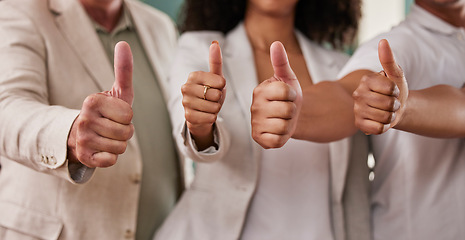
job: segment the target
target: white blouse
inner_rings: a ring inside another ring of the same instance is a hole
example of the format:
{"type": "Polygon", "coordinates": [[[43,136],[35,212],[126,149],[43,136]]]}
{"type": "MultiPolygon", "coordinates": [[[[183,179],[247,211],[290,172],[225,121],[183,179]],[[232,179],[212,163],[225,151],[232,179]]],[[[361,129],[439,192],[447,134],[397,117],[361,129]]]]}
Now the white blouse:
{"type": "Polygon", "coordinates": [[[329,144],[316,143],[300,140],[290,139],[283,148],[263,150],[259,175],[259,180],[255,195],[252,200],[244,228],[242,239],[247,240],[268,239],[319,240],[323,239],[328,240],[334,239],[331,232],[330,209],[330,181],[329,144]]]}

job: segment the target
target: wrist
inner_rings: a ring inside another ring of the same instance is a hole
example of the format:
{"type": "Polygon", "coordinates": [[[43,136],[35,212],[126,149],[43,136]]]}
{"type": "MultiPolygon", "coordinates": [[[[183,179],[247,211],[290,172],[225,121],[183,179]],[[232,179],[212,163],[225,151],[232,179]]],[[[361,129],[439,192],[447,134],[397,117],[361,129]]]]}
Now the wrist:
{"type": "Polygon", "coordinates": [[[213,132],[214,124],[210,125],[201,127],[197,127],[194,129],[189,128],[189,131],[192,138],[197,148],[197,150],[202,151],[212,146],[216,148],[218,147],[216,143],[214,141],[214,136],[213,132]]]}
{"type": "Polygon", "coordinates": [[[72,125],[70,132],[68,136],[67,145],[67,160],[73,163],[80,163],[80,162],[77,157],[76,148],[76,135],[77,129],[75,126],[75,121],[72,125]]]}

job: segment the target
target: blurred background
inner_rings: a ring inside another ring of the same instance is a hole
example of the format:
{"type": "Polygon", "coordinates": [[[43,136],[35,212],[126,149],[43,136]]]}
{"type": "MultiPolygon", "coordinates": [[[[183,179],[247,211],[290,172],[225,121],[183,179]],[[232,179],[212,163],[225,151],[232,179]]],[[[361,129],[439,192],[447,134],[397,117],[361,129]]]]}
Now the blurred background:
{"type": "MultiPolygon", "coordinates": [[[[362,43],[382,32],[385,32],[405,18],[410,9],[410,7],[414,0],[362,0],[362,20],[360,26],[358,38],[358,43],[362,43]]],[[[165,12],[175,21],[176,21],[180,8],[184,0],[141,0],[165,12]]]]}

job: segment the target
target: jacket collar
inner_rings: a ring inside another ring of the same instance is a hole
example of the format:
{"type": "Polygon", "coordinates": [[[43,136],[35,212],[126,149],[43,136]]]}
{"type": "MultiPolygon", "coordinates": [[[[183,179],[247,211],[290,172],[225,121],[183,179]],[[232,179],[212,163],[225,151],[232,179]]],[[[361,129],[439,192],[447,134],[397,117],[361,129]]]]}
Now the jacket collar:
{"type": "Polygon", "coordinates": [[[438,33],[444,35],[451,35],[456,34],[463,30],[448,23],[431,13],[419,6],[415,4],[411,7],[411,11],[407,18],[411,21],[422,26],[424,28],[430,31],[438,33]]]}
{"type": "Polygon", "coordinates": [[[110,90],[114,81],[114,75],[112,66],[95,31],[93,24],[85,11],[79,2],[75,0],[49,0],[49,5],[50,11],[56,15],[55,20],[57,27],[64,37],[69,43],[71,47],[101,91],[110,90]]]}
{"type": "MultiPolygon", "coordinates": [[[[242,108],[248,120],[250,117],[250,107],[252,102],[253,90],[257,85],[258,81],[254,61],[253,51],[243,23],[241,23],[226,35],[226,41],[222,46],[225,66],[225,76],[234,77],[234,80],[227,83],[237,95],[242,108]]],[[[338,71],[336,63],[332,56],[316,44],[310,41],[300,32],[296,31],[297,38],[303,53],[306,64],[314,83],[326,80],[328,73],[333,73],[338,71]]]]}

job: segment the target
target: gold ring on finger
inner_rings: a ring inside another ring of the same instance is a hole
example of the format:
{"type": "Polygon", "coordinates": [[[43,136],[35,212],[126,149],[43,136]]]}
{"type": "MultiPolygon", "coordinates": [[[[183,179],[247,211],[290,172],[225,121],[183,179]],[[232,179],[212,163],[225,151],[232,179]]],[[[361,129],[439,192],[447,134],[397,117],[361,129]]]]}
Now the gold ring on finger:
{"type": "Polygon", "coordinates": [[[206,100],[207,100],[206,97],[207,92],[209,88],[212,88],[208,85],[202,85],[204,86],[203,99],[206,100]]]}

